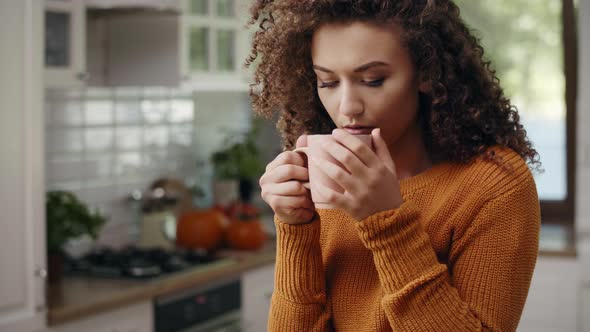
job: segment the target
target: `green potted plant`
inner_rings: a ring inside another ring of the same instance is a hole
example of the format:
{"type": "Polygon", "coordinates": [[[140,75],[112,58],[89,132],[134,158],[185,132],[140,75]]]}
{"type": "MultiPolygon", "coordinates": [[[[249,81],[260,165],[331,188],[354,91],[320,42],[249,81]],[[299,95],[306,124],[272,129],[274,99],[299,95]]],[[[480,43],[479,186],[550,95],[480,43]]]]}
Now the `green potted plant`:
{"type": "Polygon", "coordinates": [[[96,212],[91,212],[86,204],[82,202],[72,193],[68,191],[57,190],[47,192],[46,197],[47,248],[49,261],[49,277],[50,281],[55,281],[60,279],[62,273],[62,269],[64,253],[63,248],[68,240],[77,238],[84,235],[88,235],[96,240],[101,227],[106,221],[105,217],[96,212]]]}
{"type": "MultiPolygon", "coordinates": [[[[256,139],[259,131],[259,125],[258,121],[254,121],[250,130],[243,132],[232,133],[225,138],[222,149],[212,154],[211,158],[214,168],[215,178],[216,182],[230,182],[237,183],[237,186],[226,186],[225,191],[234,190],[238,192],[230,194],[238,194],[241,201],[246,202],[250,201],[256,179],[264,172],[264,166],[261,160],[259,148],[256,143],[256,139]]],[[[228,202],[214,202],[223,204],[228,202]]]]}

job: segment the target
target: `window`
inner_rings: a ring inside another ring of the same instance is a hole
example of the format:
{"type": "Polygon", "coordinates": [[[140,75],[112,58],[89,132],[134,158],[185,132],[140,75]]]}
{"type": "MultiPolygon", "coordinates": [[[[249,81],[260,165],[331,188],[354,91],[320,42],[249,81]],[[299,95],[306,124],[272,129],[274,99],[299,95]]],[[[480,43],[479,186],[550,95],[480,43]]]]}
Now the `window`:
{"type": "Polygon", "coordinates": [[[506,94],[518,109],[522,122],[534,147],[538,151],[544,172],[534,174],[541,203],[543,221],[573,223],[573,215],[575,163],[575,104],[577,61],[576,30],[574,4],[573,0],[507,0],[485,1],[456,0],[462,16],[470,27],[481,40],[488,58],[495,69],[506,94]]]}

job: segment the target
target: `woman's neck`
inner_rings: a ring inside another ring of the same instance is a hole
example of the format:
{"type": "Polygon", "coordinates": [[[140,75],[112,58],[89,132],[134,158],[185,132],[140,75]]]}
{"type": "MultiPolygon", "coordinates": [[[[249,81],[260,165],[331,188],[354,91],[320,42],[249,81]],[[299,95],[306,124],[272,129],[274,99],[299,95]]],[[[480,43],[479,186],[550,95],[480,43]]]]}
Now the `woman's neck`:
{"type": "Polygon", "coordinates": [[[433,163],[424,144],[420,127],[416,125],[409,128],[394,144],[390,150],[390,152],[395,163],[398,180],[399,180],[411,177],[421,173],[433,166],[433,163]]]}

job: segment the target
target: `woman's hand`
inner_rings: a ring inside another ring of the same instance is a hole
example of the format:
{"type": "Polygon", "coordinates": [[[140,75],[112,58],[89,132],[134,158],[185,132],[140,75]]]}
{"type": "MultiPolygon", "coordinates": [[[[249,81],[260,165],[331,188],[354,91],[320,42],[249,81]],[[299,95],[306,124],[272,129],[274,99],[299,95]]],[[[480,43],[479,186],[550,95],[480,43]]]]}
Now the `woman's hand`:
{"type": "Polygon", "coordinates": [[[380,129],[374,129],[371,134],[375,152],[368,146],[344,130],[336,129],[332,135],[333,139],[329,140],[320,147],[341,163],[346,169],[326,160],[312,160],[320,170],[345,189],[344,194],[323,186],[317,189],[322,191],[322,195],[329,198],[331,204],[343,210],[359,221],[375,213],[398,208],[403,202],[394,163],[385,142],[380,135],[380,129]]]}
{"type": "MultiPolygon", "coordinates": [[[[263,199],[272,209],[280,221],[290,224],[299,224],[311,222],[315,213],[315,210],[309,190],[303,186],[303,182],[307,182],[309,178],[308,171],[305,165],[304,157],[299,153],[291,151],[285,151],[280,154],[272,161],[267,165],[265,173],[261,177],[259,183],[261,187],[261,195],[263,199]]],[[[306,136],[304,135],[297,140],[296,147],[306,146],[306,136]]]]}

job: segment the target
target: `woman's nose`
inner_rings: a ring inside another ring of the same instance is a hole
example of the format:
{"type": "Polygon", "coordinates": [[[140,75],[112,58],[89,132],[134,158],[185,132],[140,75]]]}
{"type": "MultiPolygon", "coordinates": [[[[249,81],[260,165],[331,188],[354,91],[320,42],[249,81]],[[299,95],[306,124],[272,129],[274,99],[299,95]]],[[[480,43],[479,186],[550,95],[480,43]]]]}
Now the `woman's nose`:
{"type": "Polygon", "coordinates": [[[345,84],[341,91],[339,110],[342,115],[349,116],[355,116],[361,114],[364,110],[364,106],[362,101],[360,97],[354,89],[354,88],[349,85],[345,84]]]}

